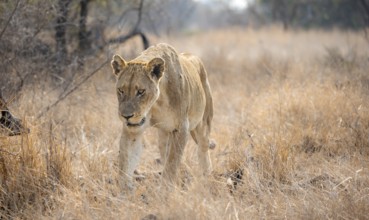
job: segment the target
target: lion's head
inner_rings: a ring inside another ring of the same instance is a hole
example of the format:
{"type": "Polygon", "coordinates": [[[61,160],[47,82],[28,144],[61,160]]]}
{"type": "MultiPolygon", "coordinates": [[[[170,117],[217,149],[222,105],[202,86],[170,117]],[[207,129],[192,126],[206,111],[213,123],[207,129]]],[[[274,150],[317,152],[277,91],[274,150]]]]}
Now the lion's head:
{"type": "Polygon", "coordinates": [[[150,110],[153,105],[158,98],[160,93],[159,88],[159,82],[164,72],[164,60],[160,58],[155,58],[147,63],[143,62],[127,62],[118,55],[114,55],[113,59],[111,62],[112,69],[117,78],[116,84],[116,88],[119,106],[119,116],[124,123],[126,128],[130,129],[139,128],[148,122],[148,118],[147,117],[150,110]]]}

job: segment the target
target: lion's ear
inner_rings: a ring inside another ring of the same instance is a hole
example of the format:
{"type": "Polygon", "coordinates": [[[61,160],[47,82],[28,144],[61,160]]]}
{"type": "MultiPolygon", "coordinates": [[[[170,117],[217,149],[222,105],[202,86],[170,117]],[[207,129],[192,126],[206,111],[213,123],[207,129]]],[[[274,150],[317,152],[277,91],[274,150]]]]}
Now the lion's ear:
{"type": "Polygon", "coordinates": [[[160,58],[154,58],[149,62],[147,66],[148,70],[152,77],[158,80],[163,76],[164,70],[164,60],[160,58]]]}
{"type": "Polygon", "coordinates": [[[113,71],[113,72],[117,77],[120,71],[121,73],[121,71],[126,65],[126,63],[122,57],[118,55],[114,55],[112,61],[111,60],[111,64],[113,71]]]}

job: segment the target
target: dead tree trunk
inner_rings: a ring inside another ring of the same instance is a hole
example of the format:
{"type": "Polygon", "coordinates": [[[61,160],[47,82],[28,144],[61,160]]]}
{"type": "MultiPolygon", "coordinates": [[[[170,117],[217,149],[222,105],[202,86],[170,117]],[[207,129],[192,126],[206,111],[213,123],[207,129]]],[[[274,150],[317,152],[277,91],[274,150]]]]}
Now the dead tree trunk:
{"type": "Polygon", "coordinates": [[[81,53],[83,53],[87,51],[91,46],[91,42],[88,35],[90,35],[89,34],[86,28],[86,20],[88,13],[88,5],[90,1],[91,0],[81,0],[80,3],[80,10],[79,29],[79,49],[81,53]]]}
{"type": "Polygon", "coordinates": [[[59,66],[65,63],[67,55],[66,34],[66,25],[68,13],[68,8],[71,1],[72,0],[58,0],[58,12],[56,22],[55,31],[56,51],[56,58],[57,60],[56,65],[59,66]]]}

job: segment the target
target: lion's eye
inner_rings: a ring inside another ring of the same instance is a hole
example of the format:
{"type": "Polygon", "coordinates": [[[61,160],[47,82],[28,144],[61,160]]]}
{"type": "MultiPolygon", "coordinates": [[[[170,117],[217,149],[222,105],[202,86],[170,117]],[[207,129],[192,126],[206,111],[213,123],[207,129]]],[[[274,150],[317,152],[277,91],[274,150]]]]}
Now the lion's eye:
{"type": "Polygon", "coordinates": [[[142,96],[145,92],[145,90],[144,89],[140,89],[138,90],[137,91],[137,96],[142,96]]]}

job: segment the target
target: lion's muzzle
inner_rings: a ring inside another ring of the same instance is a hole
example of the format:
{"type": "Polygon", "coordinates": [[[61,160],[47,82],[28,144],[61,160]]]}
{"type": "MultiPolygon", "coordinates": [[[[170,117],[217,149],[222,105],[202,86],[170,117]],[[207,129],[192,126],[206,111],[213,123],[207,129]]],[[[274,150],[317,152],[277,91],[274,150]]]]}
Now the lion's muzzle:
{"type": "Polygon", "coordinates": [[[130,120],[127,120],[127,126],[130,127],[139,127],[143,125],[144,125],[144,124],[146,120],[145,116],[139,123],[132,123],[128,121],[130,120]]]}

